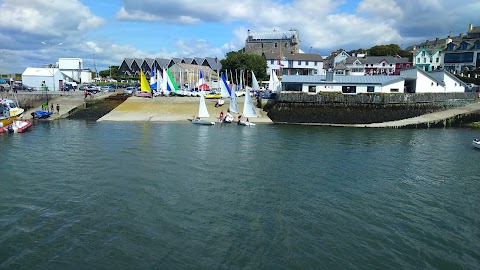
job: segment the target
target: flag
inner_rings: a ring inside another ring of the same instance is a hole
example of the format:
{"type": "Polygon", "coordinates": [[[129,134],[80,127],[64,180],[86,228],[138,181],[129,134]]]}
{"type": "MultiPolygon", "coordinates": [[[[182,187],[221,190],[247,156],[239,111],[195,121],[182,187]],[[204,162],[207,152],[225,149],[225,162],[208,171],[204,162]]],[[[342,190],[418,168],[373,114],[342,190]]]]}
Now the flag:
{"type": "Polygon", "coordinates": [[[199,90],[208,90],[209,88],[208,84],[205,81],[203,77],[203,74],[201,70],[199,74],[199,79],[198,86],[199,90]]]}

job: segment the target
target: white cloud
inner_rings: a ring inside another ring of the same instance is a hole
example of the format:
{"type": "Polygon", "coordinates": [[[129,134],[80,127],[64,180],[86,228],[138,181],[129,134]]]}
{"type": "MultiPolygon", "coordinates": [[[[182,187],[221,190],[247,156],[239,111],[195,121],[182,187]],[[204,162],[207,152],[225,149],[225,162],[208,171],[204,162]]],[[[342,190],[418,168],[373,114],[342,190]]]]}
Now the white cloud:
{"type": "Polygon", "coordinates": [[[94,56],[98,65],[119,65],[125,57],[202,57],[209,56],[223,58],[225,53],[243,48],[248,29],[254,32],[295,29],[299,30],[302,49],[308,51],[311,46],[315,51],[325,54],[340,48],[348,49],[369,48],[375,45],[395,43],[404,46],[452,34],[466,33],[469,23],[480,24],[478,13],[480,1],[466,1],[460,5],[456,1],[446,0],[336,0],[255,0],[236,1],[226,0],[122,0],[121,3],[97,3],[93,6],[87,6],[85,1],[73,0],[0,0],[0,38],[2,45],[0,52],[0,73],[11,70],[12,66],[21,71],[28,66],[40,66],[64,56],[85,58],[86,65],[94,56]],[[42,41],[51,44],[64,43],[54,47],[42,45],[42,41]],[[94,15],[91,8],[110,20],[94,15]],[[219,28],[222,32],[214,34],[219,28]]]}
{"type": "Polygon", "coordinates": [[[101,18],[93,15],[88,8],[80,2],[76,0],[63,1],[59,0],[5,0],[0,6],[0,29],[7,29],[10,31],[17,31],[23,34],[30,34],[43,37],[47,39],[72,38],[83,35],[88,29],[100,27],[105,21],[101,18]]]}

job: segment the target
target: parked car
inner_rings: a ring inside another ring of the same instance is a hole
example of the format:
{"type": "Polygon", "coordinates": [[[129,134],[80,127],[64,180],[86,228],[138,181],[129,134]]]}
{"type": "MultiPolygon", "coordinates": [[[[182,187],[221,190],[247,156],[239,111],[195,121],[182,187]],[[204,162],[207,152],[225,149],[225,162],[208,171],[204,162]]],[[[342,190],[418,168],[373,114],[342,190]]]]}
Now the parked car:
{"type": "Polygon", "coordinates": [[[115,88],[114,87],[109,85],[106,85],[101,87],[101,91],[106,92],[115,92],[115,88]]]}
{"type": "Polygon", "coordinates": [[[71,84],[65,84],[62,89],[64,91],[76,90],[76,87],[71,84]]]}
{"type": "Polygon", "coordinates": [[[135,93],[139,90],[137,88],[133,86],[130,86],[125,89],[123,91],[124,94],[128,94],[130,95],[135,93]]]}

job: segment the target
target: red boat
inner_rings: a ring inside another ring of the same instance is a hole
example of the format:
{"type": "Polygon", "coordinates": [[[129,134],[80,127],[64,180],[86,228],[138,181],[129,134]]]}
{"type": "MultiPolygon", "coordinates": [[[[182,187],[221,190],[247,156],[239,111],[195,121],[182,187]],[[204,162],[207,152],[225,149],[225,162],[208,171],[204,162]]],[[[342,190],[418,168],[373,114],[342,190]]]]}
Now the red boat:
{"type": "Polygon", "coordinates": [[[32,122],[28,120],[14,120],[13,123],[1,128],[0,129],[0,133],[4,133],[2,132],[9,133],[22,133],[28,130],[32,126],[32,122]]]}

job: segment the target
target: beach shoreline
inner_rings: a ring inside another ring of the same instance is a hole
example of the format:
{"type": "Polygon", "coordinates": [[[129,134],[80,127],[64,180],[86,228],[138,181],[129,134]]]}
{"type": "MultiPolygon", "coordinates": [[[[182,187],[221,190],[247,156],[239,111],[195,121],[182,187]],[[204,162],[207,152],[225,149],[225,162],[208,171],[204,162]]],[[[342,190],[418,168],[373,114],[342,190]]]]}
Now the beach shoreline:
{"type": "MultiPolygon", "coordinates": [[[[130,97],[110,112],[96,121],[103,122],[186,122],[195,117],[198,113],[199,101],[199,97],[156,97],[152,98],[136,97],[130,97]]],[[[217,121],[221,112],[226,114],[229,107],[229,99],[227,99],[224,105],[220,107],[215,107],[216,99],[207,99],[206,102],[210,117],[204,119],[210,121],[217,121]]],[[[257,123],[273,123],[264,110],[256,108],[259,117],[249,119],[250,122],[257,123]]],[[[237,119],[238,115],[243,111],[244,97],[238,97],[237,102],[240,113],[230,113],[237,119]]]]}

